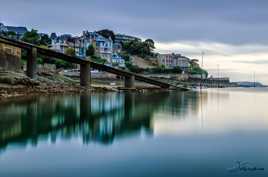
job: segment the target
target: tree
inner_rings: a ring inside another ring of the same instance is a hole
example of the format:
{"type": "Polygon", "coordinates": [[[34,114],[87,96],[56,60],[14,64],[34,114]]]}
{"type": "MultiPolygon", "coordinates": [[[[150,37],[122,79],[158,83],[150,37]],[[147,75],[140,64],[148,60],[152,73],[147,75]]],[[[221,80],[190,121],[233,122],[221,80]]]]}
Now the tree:
{"type": "Polygon", "coordinates": [[[15,39],[17,36],[17,34],[13,31],[8,31],[7,34],[8,37],[11,38],[15,39]]]}
{"type": "Polygon", "coordinates": [[[53,40],[57,38],[57,35],[54,31],[52,34],[51,32],[50,39],[52,39],[53,40]]]}
{"type": "Polygon", "coordinates": [[[40,37],[37,30],[32,29],[31,31],[25,33],[23,37],[22,36],[22,41],[23,41],[33,44],[40,45],[40,37]]]}
{"type": "Polygon", "coordinates": [[[155,49],[155,44],[153,40],[152,39],[148,39],[143,42],[145,43],[149,46],[151,50],[155,49]]]}
{"type": "Polygon", "coordinates": [[[115,38],[115,35],[113,31],[108,29],[102,29],[104,30],[97,31],[97,33],[104,37],[108,39],[111,38],[114,42],[115,38]]]}
{"type": "Polygon", "coordinates": [[[86,56],[91,56],[91,57],[95,55],[95,49],[93,45],[89,45],[87,50],[86,51],[86,56]]]}
{"type": "Polygon", "coordinates": [[[153,51],[155,47],[154,45],[154,41],[150,39],[147,39],[147,40],[143,42],[138,40],[131,41],[123,43],[122,47],[123,49],[123,51],[125,51],[132,55],[137,55],[144,58],[148,56],[154,56],[154,55],[153,51]]]}
{"type": "Polygon", "coordinates": [[[143,44],[146,46],[144,46],[145,52],[146,54],[150,56],[153,56],[153,51],[155,48],[155,44],[153,40],[152,39],[149,39],[145,40],[143,44]]]}
{"type": "Polygon", "coordinates": [[[206,78],[208,76],[208,72],[200,67],[198,63],[198,60],[197,59],[193,59],[191,60],[190,61],[190,73],[193,74],[202,74],[206,75],[206,78]]]}
{"type": "Polygon", "coordinates": [[[40,45],[42,45],[47,46],[51,44],[51,40],[47,34],[43,35],[42,34],[40,41],[40,45]]]}
{"type": "Polygon", "coordinates": [[[75,50],[72,48],[67,48],[65,52],[65,54],[71,56],[75,56],[76,54],[75,55],[75,50]]]}

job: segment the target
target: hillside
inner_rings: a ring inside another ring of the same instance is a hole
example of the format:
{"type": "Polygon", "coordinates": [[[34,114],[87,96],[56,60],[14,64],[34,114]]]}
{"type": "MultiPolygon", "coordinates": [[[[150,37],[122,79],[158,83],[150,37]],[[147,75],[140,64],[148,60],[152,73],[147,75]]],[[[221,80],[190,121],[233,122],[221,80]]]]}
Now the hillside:
{"type": "Polygon", "coordinates": [[[153,68],[157,67],[156,58],[146,59],[136,56],[131,56],[133,65],[135,65],[139,67],[140,68],[145,69],[149,68],[153,68]],[[154,61],[156,62],[153,62],[154,61]]]}

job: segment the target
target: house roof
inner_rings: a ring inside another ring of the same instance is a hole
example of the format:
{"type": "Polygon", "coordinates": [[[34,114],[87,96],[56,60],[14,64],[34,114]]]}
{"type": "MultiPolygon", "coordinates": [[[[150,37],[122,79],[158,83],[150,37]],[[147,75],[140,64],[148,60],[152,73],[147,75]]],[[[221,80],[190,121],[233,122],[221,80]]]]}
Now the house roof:
{"type": "Polygon", "coordinates": [[[18,27],[10,26],[6,26],[6,27],[8,31],[12,31],[18,34],[23,34],[27,32],[28,31],[26,27],[18,27]]]}

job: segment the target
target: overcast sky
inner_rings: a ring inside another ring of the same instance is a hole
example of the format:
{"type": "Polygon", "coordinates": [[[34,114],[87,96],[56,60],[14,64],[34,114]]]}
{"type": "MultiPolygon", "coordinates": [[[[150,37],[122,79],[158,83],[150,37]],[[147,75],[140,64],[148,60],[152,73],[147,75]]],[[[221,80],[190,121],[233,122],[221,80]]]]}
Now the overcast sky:
{"type": "Polygon", "coordinates": [[[0,21],[6,25],[25,26],[37,29],[41,32],[47,32],[70,33],[78,36],[85,29],[92,31],[107,28],[114,30],[115,32],[133,35],[144,38],[153,38],[157,43],[157,51],[162,53],[173,52],[181,53],[190,57],[200,59],[201,51],[205,51],[204,66],[213,73],[219,64],[221,76],[229,76],[234,80],[252,80],[253,72],[256,72],[257,79],[268,84],[268,41],[268,0],[260,0],[256,1],[252,0],[111,0],[107,1],[89,0],[0,0],[1,4],[0,9],[0,21]]]}

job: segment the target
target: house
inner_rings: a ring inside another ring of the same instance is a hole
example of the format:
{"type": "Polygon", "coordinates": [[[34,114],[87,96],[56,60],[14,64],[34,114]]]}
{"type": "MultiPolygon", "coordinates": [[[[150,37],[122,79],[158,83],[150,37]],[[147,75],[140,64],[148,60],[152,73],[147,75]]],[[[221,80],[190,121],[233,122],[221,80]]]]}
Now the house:
{"type": "Polygon", "coordinates": [[[18,27],[10,26],[6,26],[2,23],[0,23],[0,32],[14,32],[16,35],[16,39],[21,39],[26,32],[28,32],[27,28],[25,27],[18,27]]]}
{"type": "Polygon", "coordinates": [[[52,33],[50,39],[51,37],[51,45],[48,47],[51,48],[53,50],[63,53],[65,53],[68,48],[73,48],[75,51],[76,56],[82,58],[86,58],[86,51],[88,47],[90,44],[89,40],[84,36],[78,37],[73,37],[73,36],[69,34],[65,34],[58,36],[57,37],[56,33],[52,33]]]}
{"type": "Polygon", "coordinates": [[[108,63],[112,63],[113,46],[113,42],[112,39],[108,39],[100,35],[96,32],[92,32],[84,31],[83,32],[82,36],[78,37],[72,37],[72,36],[68,34],[62,35],[57,37],[57,35],[53,33],[52,43],[49,47],[52,49],[62,53],[66,53],[66,49],[71,48],[75,49],[76,56],[82,58],[86,58],[86,52],[89,46],[93,45],[96,50],[96,55],[97,55],[102,58],[107,60],[108,63]]]}
{"type": "Polygon", "coordinates": [[[177,54],[171,53],[173,54],[159,54],[158,57],[158,63],[160,66],[162,65],[166,67],[167,68],[172,68],[179,67],[184,71],[189,71],[190,67],[190,59],[186,57],[181,55],[182,54],[177,54]]]}
{"type": "Polygon", "coordinates": [[[190,65],[191,67],[190,63],[190,59],[187,57],[180,55],[182,54],[178,54],[175,56],[174,65],[176,67],[181,67],[179,68],[183,69],[181,70],[186,72],[190,70],[190,65]]]}
{"type": "Polygon", "coordinates": [[[124,58],[123,58],[119,55],[117,53],[113,53],[112,58],[112,65],[121,67],[125,67],[125,62],[124,58]]]}
{"type": "Polygon", "coordinates": [[[65,34],[60,36],[56,36],[53,38],[51,38],[51,45],[49,45],[49,48],[58,52],[65,53],[67,48],[73,47],[70,41],[70,39],[73,37],[69,34],[65,34]]]}
{"type": "Polygon", "coordinates": [[[106,59],[108,63],[111,63],[113,51],[113,42],[111,38],[108,39],[100,35],[97,35],[97,36],[95,40],[96,44],[96,48],[97,54],[99,54],[100,57],[106,59]]]}
{"type": "Polygon", "coordinates": [[[16,33],[17,37],[17,39],[21,39],[26,32],[28,32],[27,28],[25,27],[19,27],[7,26],[7,30],[8,32],[12,32],[16,33]]]}
{"type": "Polygon", "coordinates": [[[110,38],[108,39],[104,37],[96,32],[92,32],[84,31],[82,37],[81,37],[83,40],[83,45],[85,49],[87,49],[89,45],[93,45],[96,50],[96,54],[102,58],[107,60],[108,63],[112,63],[113,45],[113,40],[110,38]]]}

